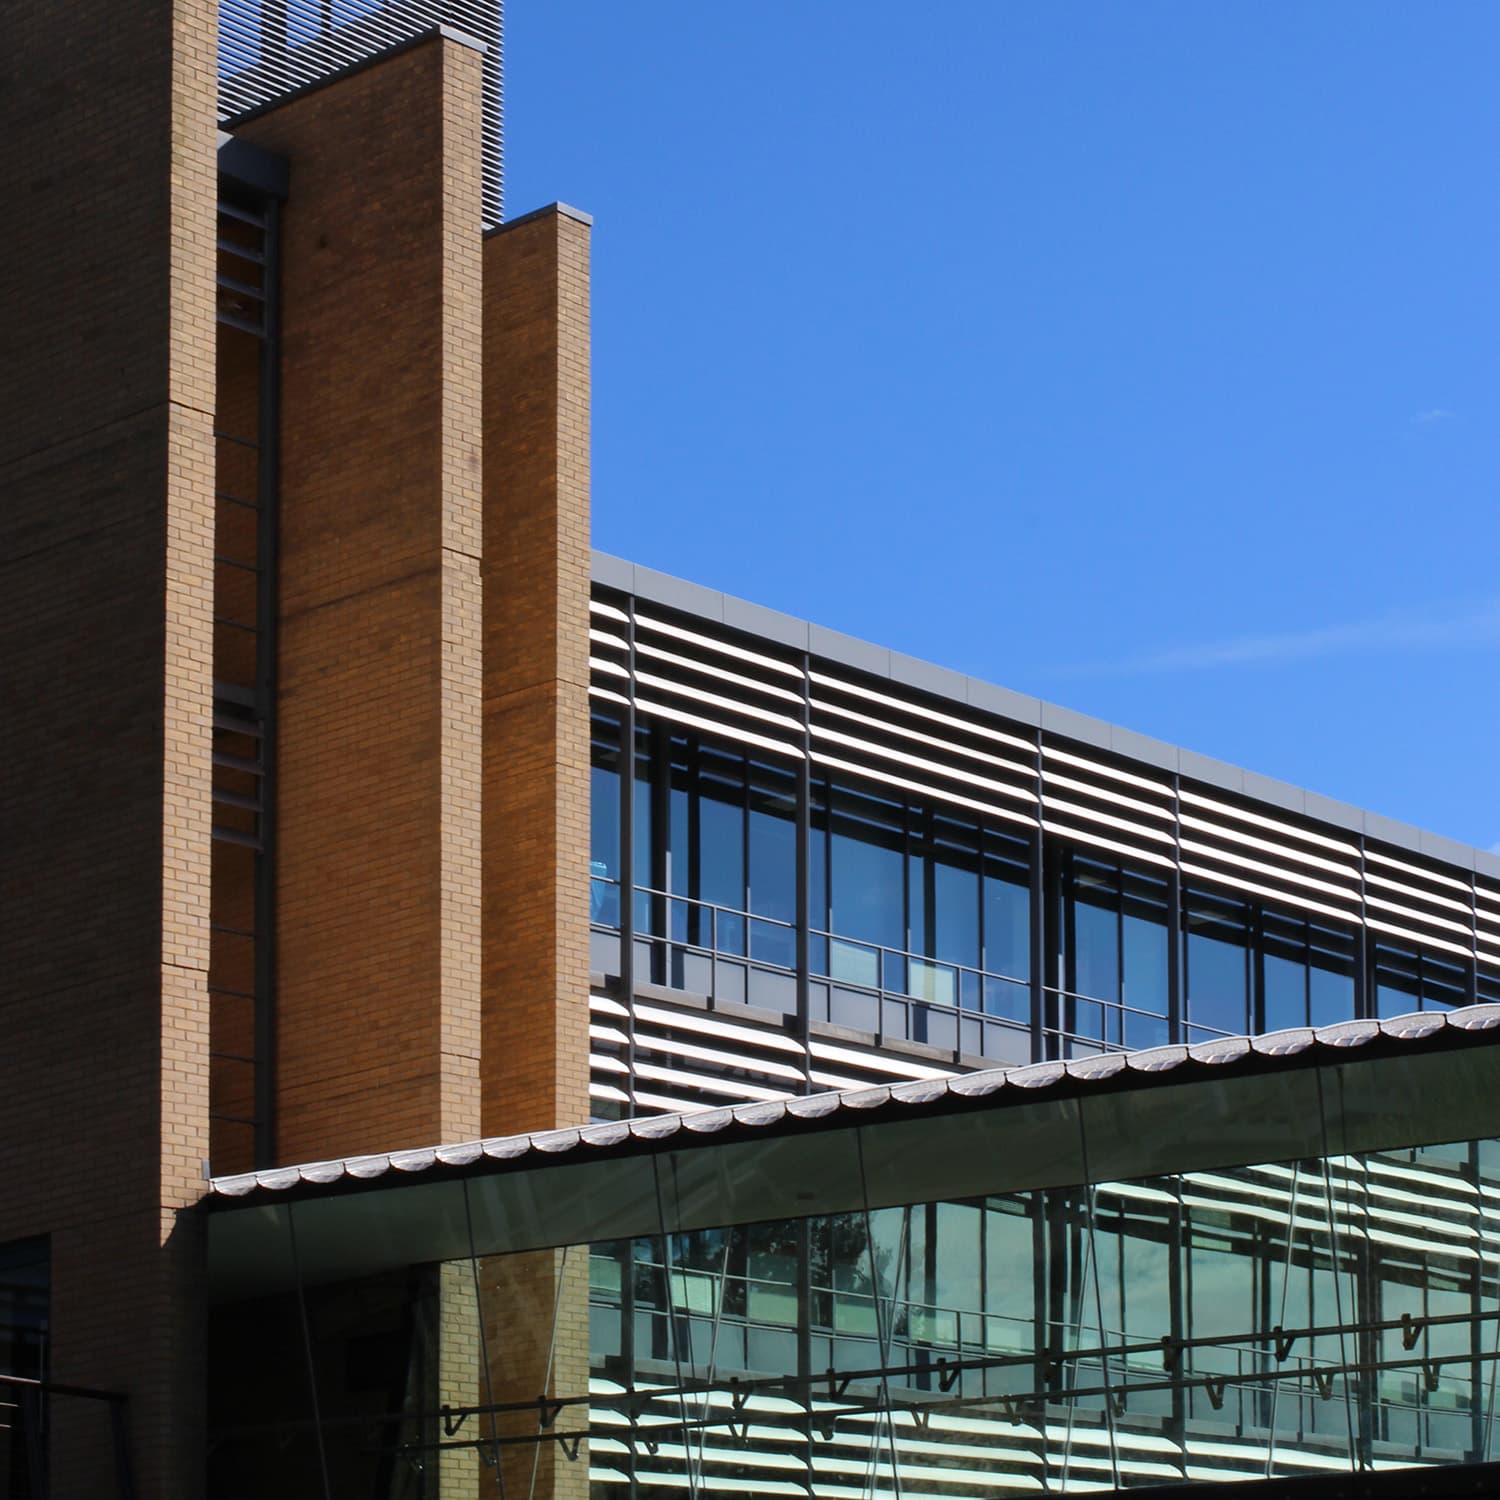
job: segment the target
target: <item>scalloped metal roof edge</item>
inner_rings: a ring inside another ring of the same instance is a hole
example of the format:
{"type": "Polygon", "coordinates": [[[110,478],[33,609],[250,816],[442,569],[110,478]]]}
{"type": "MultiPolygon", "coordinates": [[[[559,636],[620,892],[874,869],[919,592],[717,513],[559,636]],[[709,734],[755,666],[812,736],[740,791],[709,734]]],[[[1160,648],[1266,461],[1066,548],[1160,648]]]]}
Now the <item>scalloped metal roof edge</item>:
{"type": "Polygon", "coordinates": [[[1037,1090],[1069,1082],[1088,1087],[1130,1072],[1142,1075],[1142,1081],[1195,1063],[1215,1068],[1247,1060],[1326,1054],[1328,1061],[1380,1038],[1413,1044],[1500,1029],[1500,1004],[1482,1004],[1446,1012],[1421,1012],[1380,1020],[1354,1020],[1320,1028],[1297,1028],[1260,1035],[1000,1068],[935,1079],[832,1092],[556,1130],[474,1140],[427,1148],[354,1156],[209,1179],[209,1198],[235,1202],[303,1187],[362,1182],[389,1176],[413,1176],[438,1168],[465,1168],[486,1161],[515,1163],[530,1156],[536,1161],[638,1142],[657,1143],[678,1136],[712,1136],[738,1126],[754,1129],[801,1121],[826,1120],[841,1113],[856,1115],[891,1105],[924,1110],[951,1100],[973,1100],[1008,1090],[1037,1090]]]}

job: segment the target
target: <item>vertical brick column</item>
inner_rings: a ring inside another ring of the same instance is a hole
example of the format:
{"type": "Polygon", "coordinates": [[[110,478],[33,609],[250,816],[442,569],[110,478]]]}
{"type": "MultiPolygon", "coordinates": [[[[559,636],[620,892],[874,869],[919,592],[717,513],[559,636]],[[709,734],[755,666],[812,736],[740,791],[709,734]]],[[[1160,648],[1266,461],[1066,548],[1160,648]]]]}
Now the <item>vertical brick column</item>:
{"type": "Polygon", "coordinates": [[[491,232],[484,246],[484,939],[483,1129],[487,1135],[587,1121],[589,758],[588,706],[589,488],[589,219],[556,204],[491,232]]]}
{"type": "MultiPolygon", "coordinates": [[[[497,1404],[534,1402],[539,1395],[561,1400],[589,1394],[588,1245],[574,1245],[565,1250],[547,1250],[489,1257],[481,1261],[479,1270],[489,1362],[489,1387],[497,1404]]],[[[530,1495],[535,1500],[589,1500],[589,1443],[580,1440],[576,1456],[570,1459],[556,1441],[548,1441],[538,1413],[521,1411],[501,1415],[494,1430],[503,1438],[544,1438],[541,1442],[514,1441],[501,1447],[500,1458],[506,1493],[530,1495]]],[[[567,1407],[552,1423],[556,1431],[576,1433],[589,1425],[587,1404],[567,1407]]]]}
{"type": "MultiPolygon", "coordinates": [[[[202,1490],[201,1227],[193,1213],[207,1149],[207,1004],[214,388],[215,10],[211,0],[11,0],[0,8],[0,141],[10,204],[0,269],[0,716],[6,759],[0,778],[0,1138],[9,1143],[0,1199],[0,1239],[48,1235],[52,1266],[51,1375],[59,1381],[126,1391],[139,1494],[191,1497],[202,1490]]],[[[53,1494],[112,1494],[114,1467],[106,1412],[80,1400],[57,1399],[49,1412],[53,1494]]]]}
{"type": "MultiPolygon", "coordinates": [[[[589,219],[555,204],[512,222],[486,237],[484,269],[484,918],[483,1127],[488,1135],[587,1122],[589,768],[588,689],[589,509],[589,219]]],[[[565,1266],[561,1251],[490,1258],[481,1268],[492,1390],[500,1402],[588,1390],[587,1247],[574,1247],[565,1266]]],[[[509,1446],[501,1452],[507,1487],[561,1500],[588,1496],[588,1445],[570,1462],[555,1443],[509,1446]]],[[[582,1425],[586,1413],[574,1407],[560,1426],[582,1425]]],[[[512,1416],[501,1432],[537,1430],[512,1416]]]]}
{"type": "Polygon", "coordinates": [[[239,127],[238,134],[289,159],[291,189],[283,217],[277,907],[278,1155],[284,1162],[472,1137],[479,1128],[481,349],[481,53],[438,34],[279,105],[239,127]]]}

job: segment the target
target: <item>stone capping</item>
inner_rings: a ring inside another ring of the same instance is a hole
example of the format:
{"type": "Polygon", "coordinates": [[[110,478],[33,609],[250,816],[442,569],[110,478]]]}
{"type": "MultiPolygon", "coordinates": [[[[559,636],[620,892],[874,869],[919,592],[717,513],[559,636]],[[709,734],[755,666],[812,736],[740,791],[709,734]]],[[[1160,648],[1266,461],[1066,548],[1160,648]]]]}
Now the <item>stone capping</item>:
{"type": "Polygon", "coordinates": [[[594,223],[593,216],[585,211],[559,201],[550,203],[487,227],[484,232],[484,238],[488,239],[496,235],[542,218],[553,216],[564,217],[591,229],[594,223]]]}
{"type": "Polygon", "coordinates": [[[1009,1095],[997,1103],[1019,1103],[1043,1090],[1056,1089],[1072,1098],[1110,1084],[1135,1089],[1163,1082],[1191,1083],[1213,1072],[1278,1071],[1286,1067],[1343,1065],[1358,1051],[1375,1044],[1377,1055],[1389,1057],[1441,1048],[1500,1045],[1500,1004],[1481,1004],[1445,1012],[1416,1012],[1383,1020],[1359,1019],[1319,1028],[1299,1028],[1252,1037],[1217,1038],[1206,1042],[1011,1066],[941,1078],[880,1085],[553,1130],[303,1164],[213,1178],[208,1186],[208,1206],[222,1210],[262,1205],[296,1189],[344,1186],[391,1176],[420,1176],[438,1169],[495,1170],[491,1164],[512,1163],[527,1168],[589,1150],[648,1145],[684,1135],[745,1134],[774,1126],[793,1132],[829,1118],[881,1111],[880,1119],[909,1117],[914,1113],[944,1113],[995,1095],[1009,1095]]]}
{"type": "Polygon", "coordinates": [[[591,557],[594,584],[628,593],[639,599],[812,654],[845,668],[885,679],[978,712],[998,715],[1110,754],[1182,776],[1194,782],[1380,842],[1420,857],[1500,880],[1500,855],[1421,829],[1037,699],[915,659],[738,598],[654,570],[595,549],[591,557]]]}

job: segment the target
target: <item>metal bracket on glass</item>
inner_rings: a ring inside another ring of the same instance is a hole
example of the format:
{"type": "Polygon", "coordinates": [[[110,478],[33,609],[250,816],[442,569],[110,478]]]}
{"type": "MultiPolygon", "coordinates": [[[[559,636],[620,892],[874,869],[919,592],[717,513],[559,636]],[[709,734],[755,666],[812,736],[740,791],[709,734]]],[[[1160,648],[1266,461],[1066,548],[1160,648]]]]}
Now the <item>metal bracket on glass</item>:
{"type": "Polygon", "coordinates": [[[1126,1391],[1122,1388],[1113,1390],[1110,1394],[1110,1404],[1114,1415],[1118,1417],[1124,1415],[1126,1410],[1126,1391]]]}
{"type": "Polygon", "coordinates": [[[1275,1340],[1275,1358],[1278,1363],[1284,1362],[1298,1336],[1296,1332],[1287,1335],[1283,1330],[1280,1324],[1271,1330],[1275,1340]]]}
{"type": "Polygon", "coordinates": [[[931,1412],[923,1407],[913,1406],[907,1409],[918,1434],[926,1435],[930,1432],[931,1422],[931,1412]]]}
{"type": "Polygon", "coordinates": [[[1312,1370],[1311,1375],[1316,1392],[1319,1399],[1325,1401],[1330,1399],[1333,1393],[1335,1374],[1333,1370],[1322,1371],[1312,1370]]]}
{"type": "Polygon", "coordinates": [[[1421,1365],[1425,1390],[1429,1393],[1435,1392],[1439,1385],[1439,1366],[1434,1361],[1424,1361],[1421,1365]]]}
{"type": "Polygon", "coordinates": [[[1170,1373],[1176,1370],[1179,1364],[1181,1356],[1181,1344],[1179,1340],[1170,1335],[1164,1335],[1161,1339],[1163,1369],[1170,1373]]]}
{"type": "MultiPolygon", "coordinates": [[[[833,1366],[829,1366],[826,1376],[830,1398],[835,1399],[841,1399],[845,1396],[852,1377],[847,1375],[840,1378],[833,1366]]],[[[943,1361],[939,1361],[940,1366],[943,1361]]]]}
{"type": "Polygon", "coordinates": [[[1212,1408],[1216,1410],[1222,1409],[1226,1382],[1223,1377],[1205,1379],[1204,1388],[1212,1408]]]}
{"type": "Polygon", "coordinates": [[[739,1389],[739,1377],[732,1377],[729,1382],[732,1412],[741,1419],[737,1421],[731,1419],[724,1424],[731,1440],[742,1444],[748,1444],[749,1436],[749,1415],[743,1415],[749,1395],[747,1391],[739,1389]]]}
{"type": "Polygon", "coordinates": [[[1024,1410],[1018,1401],[1009,1397],[1002,1397],[999,1404],[1002,1414],[1015,1426],[1023,1425],[1026,1418],[1024,1410]]]}
{"type": "Polygon", "coordinates": [[[1426,1326],[1426,1320],[1413,1318],[1410,1313],[1402,1313],[1400,1321],[1402,1345],[1404,1350],[1409,1351],[1414,1348],[1426,1326]]]}
{"type": "Polygon", "coordinates": [[[953,1365],[945,1358],[939,1358],[936,1362],[936,1369],[938,1373],[940,1390],[945,1394],[950,1392],[962,1373],[960,1366],[953,1365]]]}

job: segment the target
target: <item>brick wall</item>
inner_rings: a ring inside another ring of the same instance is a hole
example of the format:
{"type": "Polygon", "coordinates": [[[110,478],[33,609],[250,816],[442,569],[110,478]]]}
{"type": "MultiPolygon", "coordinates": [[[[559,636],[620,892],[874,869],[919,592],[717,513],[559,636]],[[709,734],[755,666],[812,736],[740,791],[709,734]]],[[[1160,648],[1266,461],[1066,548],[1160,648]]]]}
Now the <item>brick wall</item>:
{"type": "Polygon", "coordinates": [[[460,1139],[478,1132],[480,793],[480,53],[436,36],[278,106],[241,127],[238,134],[289,159],[292,185],[283,218],[277,906],[278,1158],[293,1161],[460,1139]]]}
{"type": "MultiPolygon", "coordinates": [[[[478,1262],[484,1312],[485,1344],[490,1360],[488,1387],[496,1404],[534,1402],[539,1395],[566,1399],[589,1393],[588,1246],[578,1245],[569,1248],[489,1257],[478,1262]]],[[[580,1441],[576,1457],[570,1459],[555,1440],[510,1442],[500,1448],[505,1493],[530,1495],[535,1500],[588,1500],[588,1440],[580,1441]]],[[[546,1435],[536,1411],[503,1413],[493,1429],[501,1438],[523,1439],[546,1435]]],[[[572,1405],[556,1416],[552,1426],[561,1433],[576,1432],[588,1425],[588,1406],[572,1405]]]]}
{"type": "Polygon", "coordinates": [[[589,764],[587,635],[589,580],[589,227],[584,217],[554,205],[489,234],[484,244],[484,924],[483,1129],[488,1135],[587,1121],[589,764]]]}
{"type": "MultiPolygon", "coordinates": [[[[7,759],[0,781],[0,1136],[10,1145],[0,1202],[0,1239],[49,1233],[53,1268],[53,1376],[128,1392],[139,1492],[173,1497],[201,1491],[202,1439],[199,1223],[181,1211],[198,1199],[207,1140],[208,797],[213,479],[214,4],[205,0],[12,0],[0,8],[0,130],[10,205],[0,266],[0,314],[7,357],[0,371],[0,705],[7,759]]],[[[103,1494],[113,1481],[107,1422],[79,1402],[53,1406],[54,1494],[103,1494]]]]}

